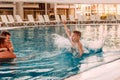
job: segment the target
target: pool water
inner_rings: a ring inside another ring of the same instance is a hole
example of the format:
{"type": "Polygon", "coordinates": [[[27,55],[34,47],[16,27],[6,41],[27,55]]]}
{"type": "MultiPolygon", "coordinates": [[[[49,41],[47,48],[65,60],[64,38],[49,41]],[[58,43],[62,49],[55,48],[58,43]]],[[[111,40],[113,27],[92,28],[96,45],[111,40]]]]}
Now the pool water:
{"type": "Polygon", "coordinates": [[[60,80],[76,74],[81,73],[92,68],[102,65],[106,64],[115,60],[120,59],[120,32],[119,34],[120,26],[118,25],[102,25],[86,26],[74,25],[70,25],[68,26],[71,30],[72,31],[76,29],[81,31],[82,33],[81,41],[84,47],[84,54],[80,57],[73,54],[70,49],[71,45],[69,41],[66,36],[63,26],[51,26],[37,27],[25,28],[13,29],[9,30],[11,34],[11,39],[13,43],[17,57],[13,62],[7,63],[1,63],[0,66],[0,79],[7,80],[19,80],[17,79],[24,80],[60,80]]]}

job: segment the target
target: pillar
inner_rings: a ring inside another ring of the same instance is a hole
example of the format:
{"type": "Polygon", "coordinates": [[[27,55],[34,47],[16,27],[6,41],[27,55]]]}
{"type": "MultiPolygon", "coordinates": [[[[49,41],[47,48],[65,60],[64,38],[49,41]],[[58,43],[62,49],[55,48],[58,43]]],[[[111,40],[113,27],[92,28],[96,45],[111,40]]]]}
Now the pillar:
{"type": "Polygon", "coordinates": [[[23,7],[23,2],[16,2],[16,14],[21,16],[23,19],[24,15],[23,12],[24,14],[23,7]]]}
{"type": "Polygon", "coordinates": [[[57,15],[57,5],[58,4],[54,3],[54,14],[57,15]]]}
{"type": "Polygon", "coordinates": [[[47,3],[45,3],[45,15],[47,15],[47,3]]]}

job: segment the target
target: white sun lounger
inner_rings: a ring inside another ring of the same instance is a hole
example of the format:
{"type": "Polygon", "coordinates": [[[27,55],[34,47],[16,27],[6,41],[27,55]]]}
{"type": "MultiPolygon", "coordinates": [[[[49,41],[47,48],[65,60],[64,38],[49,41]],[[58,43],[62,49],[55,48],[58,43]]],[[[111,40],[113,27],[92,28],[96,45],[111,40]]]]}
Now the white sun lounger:
{"type": "Polygon", "coordinates": [[[59,15],[55,15],[55,21],[59,24],[62,22],[59,15]]]}
{"type": "Polygon", "coordinates": [[[28,23],[28,21],[23,21],[20,15],[15,15],[16,22],[22,25],[27,25],[28,23]]]}
{"type": "Polygon", "coordinates": [[[114,15],[110,14],[107,16],[106,22],[109,23],[116,23],[117,21],[114,15]]]}
{"type": "Polygon", "coordinates": [[[10,25],[14,26],[14,22],[9,22],[6,15],[0,15],[2,22],[2,24],[4,24],[8,27],[10,25]]]}
{"type": "Polygon", "coordinates": [[[37,15],[37,17],[39,24],[43,24],[44,26],[45,22],[45,21],[42,15],[37,15]]]}
{"type": "Polygon", "coordinates": [[[55,24],[57,22],[53,21],[50,20],[48,15],[43,15],[44,17],[45,23],[48,24],[55,24]]]}
{"type": "Polygon", "coordinates": [[[79,13],[78,18],[78,24],[84,24],[88,23],[87,17],[84,15],[80,15],[79,13]]]}
{"type": "Polygon", "coordinates": [[[9,21],[9,22],[14,23],[15,26],[21,24],[19,22],[15,21],[14,17],[11,15],[7,15],[7,17],[9,21]]]}
{"type": "Polygon", "coordinates": [[[76,24],[77,22],[75,19],[74,15],[69,15],[69,22],[73,24],[76,24]]]}
{"type": "Polygon", "coordinates": [[[61,20],[63,21],[67,21],[67,20],[65,15],[61,15],[61,20]]]}
{"type": "Polygon", "coordinates": [[[14,23],[15,23],[15,21],[12,15],[7,15],[7,17],[9,21],[9,22],[14,23]]]}
{"type": "Polygon", "coordinates": [[[105,21],[107,20],[103,20],[99,17],[101,16],[97,14],[95,15],[96,19],[96,23],[99,23],[97,24],[102,23],[102,24],[107,22],[105,21]]]}
{"type": "Polygon", "coordinates": [[[61,20],[64,21],[69,24],[69,19],[68,21],[65,15],[59,15],[61,16],[61,20]]]}
{"type": "Polygon", "coordinates": [[[33,17],[33,15],[27,15],[29,24],[31,24],[38,25],[39,23],[39,21],[35,21],[33,17]]]}
{"type": "Polygon", "coordinates": [[[94,24],[95,22],[96,24],[96,15],[90,15],[90,17],[89,22],[94,24]]]}
{"type": "Polygon", "coordinates": [[[117,23],[120,23],[120,15],[116,14],[118,15],[114,15],[116,16],[116,19],[117,23]]]}

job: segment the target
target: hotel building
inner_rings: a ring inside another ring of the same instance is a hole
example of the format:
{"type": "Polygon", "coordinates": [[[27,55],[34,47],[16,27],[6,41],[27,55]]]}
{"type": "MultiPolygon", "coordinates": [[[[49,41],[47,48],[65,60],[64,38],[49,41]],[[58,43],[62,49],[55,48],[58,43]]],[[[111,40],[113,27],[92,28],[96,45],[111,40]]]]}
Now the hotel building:
{"type": "Polygon", "coordinates": [[[72,3],[74,4],[69,3],[71,4],[59,3],[46,3],[30,2],[14,2],[10,1],[12,2],[6,1],[0,1],[0,15],[13,15],[13,16],[17,14],[18,15],[20,15],[25,21],[27,18],[27,16],[25,15],[31,14],[35,17],[33,18],[36,18],[36,15],[40,14],[41,15],[48,14],[51,19],[55,16],[52,16],[56,14],[60,15],[64,14],[68,19],[68,15],[72,14],[73,15],[77,18],[77,14],[79,14],[89,16],[92,14],[99,14],[101,16],[105,16],[109,14],[116,15],[116,14],[120,14],[120,4],[115,4],[117,3],[111,4],[100,4],[102,3],[98,4],[99,3],[93,4],[76,4],[72,3]]]}

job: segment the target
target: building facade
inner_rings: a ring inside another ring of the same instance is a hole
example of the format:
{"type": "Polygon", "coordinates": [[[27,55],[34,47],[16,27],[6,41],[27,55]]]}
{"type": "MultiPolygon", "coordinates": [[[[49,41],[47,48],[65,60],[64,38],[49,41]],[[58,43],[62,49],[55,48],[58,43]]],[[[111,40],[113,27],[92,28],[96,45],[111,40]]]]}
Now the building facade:
{"type": "Polygon", "coordinates": [[[17,14],[18,15],[19,15],[25,20],[27,19],[27,15],[30,14],[32,14],[36,20],[38,14],[42,15],[47,14],[48,14],[50,18],[53,18],[53,15],[57,15],[56,14],[60,15],[64,14],[62,15],[66,15],[67,19],[70,14],[71,14],[75,16],[77,19],[77,15],[79,14],[89,16],[95,14],[99,14],[101,16],[110,14],[114,15],[119,14],[120,16],[120,4],[61,4],[57,3],[59,4],[55,3],[37,3],[33,2],[35,3],[27,2],[6,2],[2,1],[1,3],[0,1],[0,15],[13,15],[13,16],[17,14]]]}

